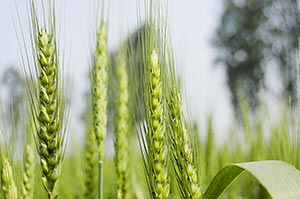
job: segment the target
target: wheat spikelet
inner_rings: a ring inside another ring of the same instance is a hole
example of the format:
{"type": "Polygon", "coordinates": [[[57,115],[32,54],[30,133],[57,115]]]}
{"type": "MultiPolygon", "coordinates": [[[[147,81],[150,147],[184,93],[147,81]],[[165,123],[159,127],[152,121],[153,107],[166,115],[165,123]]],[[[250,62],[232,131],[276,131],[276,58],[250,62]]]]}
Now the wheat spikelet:
{"type": "Polygon", "coordinates": [[[60,115],[61,107],[60,100],[58,96],[58,70],[56,48],[55,40],[53,35],[48,34],[44,28],[40,30],[38,37],[37,49],[39,68],[39,77],[38,81],[39,89],[38,119],[38,152],[39,153],[42,170],[42,179],[43,185],[47,192],[49,198],[55,198],[54,189],[55,184],[61,172],[62,152],[62,141],[60,137],[61,126],[60,115]]]}
{"type": "Polygon", "coordinates": [[[153,193],[153,197],[159,199],[165,199],[169,197],[169,187],[167,165],[167,154],[165,128],[165,120],[163,114],[164,109],[162,96],[163,96],[162,86],[161,79],[161,75],[158,55],[157,51],[153,49],[151,55],[150,59],[149,74],[150,79],[149,86],[149,93],[148,106],[146,121],[147,119],[147,132],[148,156],[148,164],[150,167],[150,184],[152,188],[153,193]]]}
{"type": "Polygon", "coordinates": [[[62,69],[59,60],[59,55],[57,47],[56,32],[56,22],[55,5],[53,1],[40,2],[42,6],[35,1],[30,1],[31,32],[31,48],[26,51],[25,55],[28,63],[24,63],[24,71],[27,77],[27,91],[29,96],[30,110],[30,117],[33,127],[34,140],[39,157],[42,171],[42,183],[49,199],[53,199],[58,197],[55,193],[55,185],[61,173],[61,166],[65,150],[65,138],[67,127],[67,120],[65,112],[66,105],[63,94],[64,86],[61,76],[62,69]],[[40,20],[37,8],[42,7],[43,20],[40,20]],[[33,57],[32,60],[28,58],[29,50],[32,50],[33,57]]]}
{"type": "Polygon", "coordinates": [[[86,148],[85,165],[86,163],[85,170],[85,176],[84,183],[85,187],[84,194],[84,198],[89,199],[94,199],[95,197],[97,184],[96,181],[96,177],[95,172],[96,174],[97,158],[97,154],[95,149],[96,145],[96,140],[94,132],[91,130],[90,130],[87,135],[86,148]]]}
{"type": "MultiPolygon", "coordinates": [[[[171,150],[170,151],[173,158],[174,164],[172,164],[175,170],[177,180],[182,198],[201,199],[201,192],[196,169],[195,164],[193,158],[193,154],[189,135],[187,130],[183,113],[182,106],[181,96],[176,87],[175,83],[174,81],[171,89],[169,94],[168,109],[168,122],[170,142],[171,150]]],[[[173,82],[174,78],[173,76],[173,82]]]]}
{"type": "Polygon", "coordinates": [[[92,88],[92,99],[93,121],[93,129],[97,139],[98,150],[101,155],[103,152],[103,142],[106,136],[107,131],[106,127],[107,123],[107,106],[108,84],[108,60],[107,35],[107,27],[105,23],[102,23],[100,30],[97,34],[97,41],[94,60],[94,65],[92,73],[93,77],[92,88]]]}
{"type": "Polygon", "coordinates": [[[118,91],[116,117],[116,139],[115,143],[116,157],[117,179],[117,199],[124,199],[128,198],[129,174],[129,167],[128,163],[129,159],[129,139],[128,137],[130,125],[129,110],[129,103],[128,80],[128,76],[126,66],[126,62],[123,56],[119,55],[117,62],[118,91]]]}
{"type": "Polygon", "coordinates": [[[92,113],[93,121],[93,130],[95,134],[97,141],[98,152],[99,158],[99,178],[98,199],[103,198],[103,142],[106,136],[107,130],[107,108],[108,86],[108,61],[109,59],[107,43],[107,25],[102,21],[99,32],[97,32],[96,37],[96,46],[94,58],[94,64],[92,72],[92,107],[93,115],[92,113]]]}
{"type": "Polygon", "coordinates": [[[4,154],[1,154],[2,157],[1,158],[2,165],[1,166],[1,187],[4,195],[4,199],[18,199],[18,191],[13,178],[13,171],[10,163],[4,154]]]}
{"type": "Polygon", "coordinates": [[[24,199],[29,199],[33,198],[34,177],[34,168],[35,170],[34,163],[34,152],[32,147],[29,143],[26,147],[25,152],[24,170],[23,172],[22,197],[24,199]]]}

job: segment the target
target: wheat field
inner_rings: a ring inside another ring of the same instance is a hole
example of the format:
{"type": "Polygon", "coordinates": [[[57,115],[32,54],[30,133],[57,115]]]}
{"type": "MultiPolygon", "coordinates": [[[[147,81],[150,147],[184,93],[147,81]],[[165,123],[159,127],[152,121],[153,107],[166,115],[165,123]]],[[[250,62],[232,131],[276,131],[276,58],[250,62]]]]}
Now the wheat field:
{"type": "Polygon", "coordinates": [[[68,93],[69,85],[65,77],[66,63],[61,45],[62,41],[57,28],[60,20],[57,13],[55,0],[40,1],[36,0],[28,0],[28,24],[20,24],[16,26],[25,27],[17,38],[20,44],[21,59],[25,92],[21,109],[12,106],[11,112],[19,110],[22,114],[21,119],[11,118],[10,127],[6,127],[7,119],[1,113],[0,132],[1,137],[0,160],[0,197],[6,199],[55,199],[60,198],[73,199],[101,199],[108,198],[129,199],[133,198],[174,199],[258,198],[299,199],[300,193],[299,124],[299,107],[284,102],[277,109],[281,116],[277,123],[271,124],[262,107],[255,121],[246,100],[241,98],[242,121],[234,123],[227,136],[221,143],[217,142],[213,117],[206,118],[206,130],[199,130],[197,121],[188,115],[188,100],[183,100],[184,84],[178,70],[178,65],[172,43],[172,32],[169,27],[167,6],[157,0],[140,0],[137,15],[139,27],[135,38],[122,41],[116,52],[110,52],[108,44],[110,20],[107,15],[109,1],[100,1],[96,3],[99,12],[93,35],[94,41],[89,55],[90,71],[89,77],[90,87],[86,102],[88,107],[83,119],[84,125],[84,139],[81,143],[70,130],[70,102],[68,93]],[[113,139],[113,145],[107,146],[108,138],[113,139]],[[72,150],[66,153],[66,148],[72,146],[72,150]],[[146,16],[139,16],[142,9],[146,16]]]}

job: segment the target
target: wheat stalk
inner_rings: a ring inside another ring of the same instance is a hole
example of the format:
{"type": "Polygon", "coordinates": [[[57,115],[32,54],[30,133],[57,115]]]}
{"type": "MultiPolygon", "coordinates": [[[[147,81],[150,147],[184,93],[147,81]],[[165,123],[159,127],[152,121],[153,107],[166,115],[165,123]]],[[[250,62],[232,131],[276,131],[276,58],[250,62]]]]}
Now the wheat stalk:
{"type": "Polygon", "coordinates": [[[99,160],[98,165],[99,163],[99,188],[98,199],[103,198],[103,142],[106,136],[107,130],[107,108],[108,86],[108,61],[109,59],[107,43],[107,26],[103,21],[100,26],[100,30],[96,33],[96,46],[94,58],[94,64],[92,72],[92,100],[93,122],[93,130],[96,136],[98,149],[99,160]]]}

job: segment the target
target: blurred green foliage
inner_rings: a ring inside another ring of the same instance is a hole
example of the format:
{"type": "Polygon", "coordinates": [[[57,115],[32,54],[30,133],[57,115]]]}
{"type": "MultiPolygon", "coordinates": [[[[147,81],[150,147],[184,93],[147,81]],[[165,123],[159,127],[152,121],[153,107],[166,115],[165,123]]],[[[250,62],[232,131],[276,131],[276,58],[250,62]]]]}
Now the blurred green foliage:
{"type": "Polygon", "coordinates": [[[218,53],[217,61],[219,61],[225,69],[227,77],[227,83],[231,93],[232,98],[232,102],[238,114],[239,112],[239,89],[243,90],[248,97],[247,99],[251,108],[257,107],[259,100],[258,93],[261,87],[265,89],[269,87],[265,83],[268,68],[273,71],[278,69],[283,88],[282,95],[286,99],[290,98],[293,104],[296,100],[296,67],[295,50],[298,46],[298,37],[300,34],[300,18],[298,4],[298,0],[263,0],[224,0],[223,6],[224,6],[223,12],[217,28],[213,38],[213,44],[218,53]]]}

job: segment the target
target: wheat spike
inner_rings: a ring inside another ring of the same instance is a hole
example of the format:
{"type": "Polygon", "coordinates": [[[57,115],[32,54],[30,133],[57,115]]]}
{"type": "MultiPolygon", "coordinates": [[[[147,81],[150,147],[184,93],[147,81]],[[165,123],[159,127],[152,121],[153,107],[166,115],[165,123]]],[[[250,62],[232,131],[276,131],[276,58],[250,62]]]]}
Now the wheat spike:
{"type": "Polygon", "coordinates": [[[32,199],[33,197],[34,178],[35,167],[34,158],[34,152],[32,147],[29,143],[26,147],[25,152],[25,157],[24,166],[23,177],[22,198],[25,199],[32,199]]]}
{"type": "Polygon", "coordinates": [[[150,78],[149,87],[149,93],[147,116],[147,143],[149,146],[148,158],[151,174],[150,172],[151,183],[152,189],[154,193],[153,197],[159,199],[164,199],[169,198],[170,186],[169,188],[167,165],[167,148],[166,143],[165,124],[165,120],[163,114],[164,107],[163,104],[163,95],[161,79],[161,75],[159,61],[159,56],[156,50],[153,48],[150,59],[149,74],[150,78]]]}
{"type": "Polygon", "coordinates": [[[97,161],[97,154],[95,149],[96,145],[96,140],[94,132],[91,130],[90,130],[87,135],[86,144],[86,152],[85,159],[86,163],[85,168],[85,176],[84,183],[85,187],[84,194],[84,198],[89,199],[94,199],[95,197],[97,184],[96,181],[96,176],[95,174],[97,170],[96,171],[97,161]]]}
{"type": "Polygon", "coordinates": [[[107,108],[108,86],[108,63],[109,57],[107,43],[107,25],[102,21],[99,32],[96,35],[96,46],[94,58],[94,64],[92,72],[92,92],[93,130],[95,134],[97,141],[98,152],[99,158],[99,179],[98,198],[101,199],[103,198],[103,143],[107,133],[107,108]]]}
{"type": "Polygon", "coordinates": [[[54,188],[61,172],[61,164],[63,157],[63,134],[61,118],[62,109],[61,104],[61,98],[59,97],[58,76],[58,67],[56,47],[55,39],[53,34],[48,34],[45,28],[42,28],[39,32],[36,46],[38,65],[38,74],[39,72],[38,81],[38,103],[36,124],[37,130],[37,141],[36,139],[38,153],[40,157],[40,161],[42,169],[42,183],[47,192],[49,199],[52,199],[57,197],[54,192],[54,188]]]}
{"type": "Polygon", "coordinates": [[[124,199],[128,198],[129,174],[129,164],[128,166],[129,158],[129,139],[128,137],[130,125],[129,106],[128,78],[126,62],[123,56],[120,55],[117,61],[117,67],[118,87],[118,91],[116,117],[116,140],[115,144],[116,156],[117,180],[117,199],[124,199]]]}
{"type": "Polygon", "coordinates": [[[193,153],[190,141],[190,137],[187,130],[183,113],[182,106],[181,96],[174,81],[173,83],[169,94],[168,109],[168,122],[170,142],[171,150],[170,151],[173,158],[174,164],[172,164],[175,170],[177,180],[182,198],[199,199],[201,198],[201,193],[200,186],[198,180],[197,172],[193,158],[193,153]]]}
{"type": "Polygon", "coordinates": [[[4,199],[18,199],[18,191],[15,183],[13,177],[13,171],[10,163],[4,154],[2,154],[1,160],[2,164],[1,174],[1,185],[4,196],[4,199]]]}

